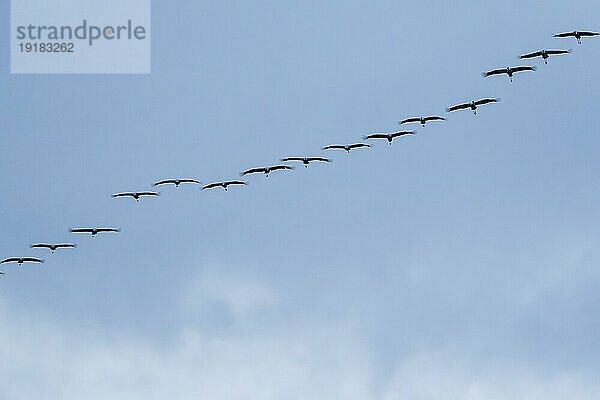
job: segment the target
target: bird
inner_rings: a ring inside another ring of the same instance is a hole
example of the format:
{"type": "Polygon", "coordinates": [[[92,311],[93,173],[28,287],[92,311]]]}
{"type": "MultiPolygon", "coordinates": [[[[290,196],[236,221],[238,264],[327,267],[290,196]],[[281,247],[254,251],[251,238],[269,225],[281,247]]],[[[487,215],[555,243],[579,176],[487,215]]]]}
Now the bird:
{"type": "Polygon", "coordinates": [[[259,173],[263,173],[267,178],[271,172],[281,170],[292,170],[295,168],[294,167],[286,165],[273,165],[275,166],[263,167],[257,167],[248,169],[240,173],[241,177],[249,174],[259,173]]]}
{"type": "Polygon", "coordinates": [[[0,276],[4,275],[4,272],[0,271],[0,276]]]}
{"type": "Polygon", "coordinates": [[[171,184],[175,186],[175,187],[179,187],[182,184],[200,184],[200,182],[195,179],[183,178],[181,179],[165,179],[154,183],[153,186],[156,187],[162,185],[166,185],[171,184]]]}
{"type": "Polygon", "coordinates": [[[15,257],[10,257],[12,258],[7,258],[1,261],[0,264],[9,263],[17,263],[18,266],[22,266],[25,263],[44,263],[45,261],[41,259],[33,257],[21,257],[23,258],[15,257]]]}
{"type": "Polygon", "coordinates": [[[349,155],[351,150],[361,148],[367,148],[372,147],[368,144],[364,143],[353,143],[355,144],[343,145],[336,145],[338,144],[329,145],[322,147],[322,150],[329,150],[336,149],[345,150],[349,155]]]}
{"type": "Polygon", "coordinates": [[[452,106],[447,108],[447,112],[451,112],[464,109],[471,109],[476,116],[478,106],[479,106],[491,103],[496,103],[501,100],[498,98],[483,98],[485,99],[475,100],[468,103],[463,103],[452,106]]]}
{"type": "Polygon", "coordinates": [[[428,116],[426,117],[413,117],[405,119],[401,121],[399,121],[399,124],[412,123],[419,122],[424,128],[426,124],[426,123],[430,121],[443,121],[446,119],[440,116],[428,116]]]}
{"type": "Polygon", "coordinates": [[[567,32],[554,34],[555,39],[556,38],[562,38],[575,37],[578,43],[581,44],[582,42],[582,37],[588,37],[599,36],[600,34],[600,33],[596,32],[586,31],[570,31],[572,32],[567,32]]]}
{"type": "Polygon", "coordinates": [[[538,69],[534,66],[518,66],[514,67],[510,67],[495,69],[481,73],[483,77],[487,77],[496,75],[505,74],[509,76],[511,83],[513,80],[513,74],[526,71],[535,71],[538,69]]]}
{"type": "Polygon", "coordinates": [[[399,132],[387,133],[374,133],[363,137],[364,140],[375,139],[385,139],[387,140],[389,145],[391,146],[393,140],[399,137],[410,135],[414,135],[417,133],[414,131],[397,131],[399,132]]]}
{"type": "Polygon", "coordinates": [[[116,233],[120,232],[120,229],[116,228],[74,228],[69,230],[72,233],[85,233],[89,234],[93,237],[100,233],[116,233]]]}
{"type": "Polygon", "coordinates": [[[231,180],[229,181],[217,182],[206,185],[202,188],[202,190],[215,188],[217,187],[221,187],[226,191],[228,191],[228,186],[235,185],[247,185],[247,183],[243,181],[235,180],[231,180]]]}
{"type": "Polygon", "coordinates": [[[321,157],[286,157],[281,159],[282,162],[297,161],[302,162],[306,169],[308,167],[309,163],[314,162],[323,162],[330,163],[331,161],[330,159],[321,157]]]}
{"type": "Polygon", "coordinates": [[[74,248],[78,246],[76,244],[66,243],[52,244],[40,243],[36,243],[38,244],[33,244],[29,247],[34,248],[45,248],[51,250],[51,253],[54,253],[57,249],[66,248],[74,248]]]}
{"type": "Polygon", "coordinates": [[[567,54],[571,52],[573,50],[540,50],[535,52],[526,54],[520,56],[521,59],[528,59],[532,58],[541,57],[544,61],[545,64],[547,64],[548,60],[551,55],[558,55],[567,54]]]}
{"type": "Polygon", "coordinates": [[[111,196],[114,198],[126,197],[130,197],[136,200],[137,201],[139,201],[141,197],[155,197],[159,196],[159,193],[155,192],[151,192],[147,191],[149,192],[126,192],[114,194],[111,196]]]}

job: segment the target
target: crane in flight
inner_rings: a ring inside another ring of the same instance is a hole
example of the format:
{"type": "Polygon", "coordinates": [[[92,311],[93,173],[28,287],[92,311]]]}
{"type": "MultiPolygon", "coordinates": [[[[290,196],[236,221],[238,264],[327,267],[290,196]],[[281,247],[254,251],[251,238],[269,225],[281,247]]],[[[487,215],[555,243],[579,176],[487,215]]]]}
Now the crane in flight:
{"type": "Polygon", "coordinates": [[[156,187],[163,185],[175,185],[173,186],[178,187],[182,184],[200,184],[199,180],[187,178],[182,178],[180,179],[165,179],[154,183],[153,186],[156,187]]]}
{"type": "Polygon", "coordinates": [[[310,163],[313,162],[321,162],[330,163],[331,161],[330,159],[322,157],[286,157],[281,159],[282,162],[286,162],[295,161],[302,162],[305,167],[306,169],[310,163]]]}
{"type": "Polygon", "coordinates": [[[505,74],[509,77],[511,82],[513,81],[513,77],[515,73],[518,73],[526,71],[536,71],[537,68],[534,66],[518,66],[514,67],[510,67],[495,69],[481,73],[483,77],[487,77],[497,75],[505,74]]]}
{"type": "Polygon", "coordinates": [[[247,182],[242,181],[238,180],[228,180],[230,181],[225,181],[212,183],[204,186],[202,190],[210,189],[220,187],[224,189],[226,191],[228,191],[228,187],[234,185],[247,185],[247,182]]]}
{"type": "Polygon", "coordinates": [[[156,197],[160,195],[158,194],[160,193],[147,191],[148,192],[127,192],[117,193],[112,195],[113,198],[119,198],[130,197],[134,199],[138,202],[143,197],[156,197]]]}
{"type": "Polygon", "coordinates": [[[394,139],[404,136],[414,135],[417,133],[414,131],[397,131],[399,132],[387,133],[375,133],[367,135],[363,137],[364,140],[377,139],[383,139],[387,140],[389,145],[391,146],[394,139]]]}
{"type": "Polygon", "coordinates": [[[562,55],[570,53],[573,50],[540,50],[538,51],[526,54],[520,56],[521,59],[528,59],[540,57],[543,59],[545,64],[549,63],[548,62],[549,57],[555,55],[562,55]]]}
{"type": "Polygon", "coordinates": [[[499,102],[501,100],[498,98],[483,98],[485,99],[475,100],[470,102],[458,104],[447,108],[448,113],[460,110],[467,109],[471,109],[476,116],[477,112],[477,108],[482,105],[499,102]]]}
{"type": "Polygon", "coordinates": [[[556,38],[565,38],[572,37],[576,38],[578,44],[582,44],[582,38],[585,37],[590,37],[599,36],[600,34],[600,33],[596,32],[588,31],[572,31],[570,32],[558,33],[553,36],[556,38]]]}
{"type": "Polygon", "coordinates": [[[322,147],[322,150],[334,150],[338,149],[341,150],[345,150],[349,155],[351,151],[352,150],[362,148],[367,148],[371,147],[369,144],[365,143],[352,143],[354,144],[345,145],[333,144],[322,147]]]}
{"type": "Polygon", "coordinates": [[[0,264],[11,263],[15,263],[19,266],[21,266],[25,263],[44,263],[45,261],[41,259],[33,257],[12,257],[4,259],[0,263],[0,264]]]}
{"type": "Polygon", "coordinates": [[[80,233],[89,234],[93,237],[100,233],[116,233],[120,232],[120,229],[116,228],[74,228],[69,230],[72,233],[80,233]]]}
{"type": "Polygon", "coordinates": [[[69,248],[74,248],[78,246],[76,244],[68,243],[49,244],[47,243],[35,243],[37,244],[33,244],[29,247],[34,248],[43,248],[48,249],[50,250],[52,254],[58,249],[69,248]]]}
{"type": "Polygon", "coordinates": [[[398,122],[400,125],[408,123],[419,123],[424,127],[425,127],[427,122],[434,121],[443,121],[446,119],[440,116],[426,116],[424,117],[415,117],[407,118],[398,122]]]}
{"type": "Polygon", "coordinates": [[[261,173],[265,175],[265,177],[268,177],[271,172],[281,170],[292,170],[295,168],[294,167],[286,165],[273,165],[275,166],[263,167],[257,167],[248,169],[240,173],[241,176],[245,176],[250,174],[261,173]]]}

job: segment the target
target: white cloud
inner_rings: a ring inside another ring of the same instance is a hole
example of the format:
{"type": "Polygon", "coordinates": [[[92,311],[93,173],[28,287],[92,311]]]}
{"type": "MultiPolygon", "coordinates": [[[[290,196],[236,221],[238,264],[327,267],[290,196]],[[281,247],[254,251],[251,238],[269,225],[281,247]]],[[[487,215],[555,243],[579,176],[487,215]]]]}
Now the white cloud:
{"type": "Polygon", "coordinates": [[[590,377],[568,371],[552,375],[543,374],[534,367],[520,364],[474,363],[458,355],[450,356],[423,352],[398,360],[389,379],[375,385],[377,368],[373,363],[365,342],[343,321],[313,321],[295,329],[216,338],[206,335],[194,328],[182,327],[175,339],[161,347],[149,344],[145,338],[119,334],[100,336],[95,333],[28,318],[0,305],[0,392],[5,400],[37,399],[44,398],[67,400],[148,400],[159,399],[182,400],[204,398],[213,400],[254,399],[312,399],[435,400],[439,399],[484,400],[510,399],[515,400],[591,400],[600,396],[600,384],[590,377]]]}

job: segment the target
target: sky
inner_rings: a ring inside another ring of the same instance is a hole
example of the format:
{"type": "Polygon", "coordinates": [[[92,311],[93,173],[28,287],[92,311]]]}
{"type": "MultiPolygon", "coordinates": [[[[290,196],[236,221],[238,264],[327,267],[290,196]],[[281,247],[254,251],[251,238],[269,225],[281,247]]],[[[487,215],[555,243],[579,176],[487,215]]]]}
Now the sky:
{"type": "MultiPolygon", "coordinates": [[[[598,148],[597,116],[600,61],[600,38],[583,41],[553,39],[554,32],[578,29],[600,30],[598,1],[410,2],[386,1],[252,1],[192,2],[179,0],[152,3],[152,73],[148,75],[10,75],[8,28],[2,30],[0,74],[0,172],[0,257],[38,255],[48,259],[44,266],[5,266],[0,281],[0,397],[9,400],[49,398],[62,399],[345,399],[586,400],[600,397],[600,281],[598,148]],[[417,135],[348,154],[328,153],[335,162],[250,178],[248,187],[201,192],[197,187],[163,188],[159,198],[137,202],[110,198],[113,192],[149,189],[157,179],[181,176],[208,182],[237,178],[245,168],[275,163],[286,155],[322,155],[323,144],[357,142],[367,133],[397,130],[397,120],[414,115],[445,113],[445,106],[482,97],[500,97],[502,102],[481,108],[476,117],[469,111],[451,114],[447,122],[415,127],[417,135]],[[571,55],[531,63],[538,71],[519,75],[512,84],[504,77],[482,79],[482,70],[521,64],[518,54],[544,48],[574,48],[571,55]],[[119,226],[121,233],[94,238],[69,236],[71,226],[119,226]],[[32,242],[75,240],[79,248],[51,255],[28,248],[32,242]]],[[[0,5],[0,18],[8,22],[8,1],[0,5]]]]}

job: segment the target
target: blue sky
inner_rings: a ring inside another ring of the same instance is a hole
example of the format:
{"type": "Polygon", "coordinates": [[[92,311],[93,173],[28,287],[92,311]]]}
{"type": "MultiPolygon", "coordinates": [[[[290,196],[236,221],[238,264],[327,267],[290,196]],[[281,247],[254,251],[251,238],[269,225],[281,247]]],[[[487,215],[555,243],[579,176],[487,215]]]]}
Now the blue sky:
{"type": "MultiPolygon", "coordinates": [[[[472,1],[454,2],[225,2],[210,4],[153,2],[152,9],[152,75],[10,75],[8,58],[0,66],[0,117],[2,121],[0,176],[1,257],[44,254],[27,248],[32,242],[77,240],[79,248],[49,257],[45,266],[5,267],[0,286],[0,391],[5,399],[163,399],[327,398],[372,399],[590,399],[598,397],[600,306],[598,172],[596,110],[598,101],[600,40],[553,40],[552,33],[576,28],[598,30],[599,3],[593,1],[571,2],[512,1],[488,4],[472,1]],[[321,145],[359,141],[363,134],[397,129],[396,121],[406,116],[444,113],[445,106],[490,95],[503,100],[473,115],[468,111],[452,114],[447,122],[417,129],[417,135],[350,155],[333,153],[334,163],[251,179],[248,188],[203,192],[194,187],[161,189],[162,197],[137,203],[110,199],[114,192],[147,189],[158,178],[190,176],[206,182],[234,178],[245,168],[273,163],[288,155],[322,155],[321,145]],[[555,58],[534,73],[519,75],[511,85],[504,77],[482,79],[485,69],[520,64],[518,54],[543,48],[574,48],[572,55],[555,58]],[[88,225],[119,226],[123,232],[114,236],[70,238],[67,228],[88,225]]],[[[10,53],[5,29],[1,52],[10,53]]],[[[8,22],[8,4],[2,5],[1,17],[8,22]]]]}

